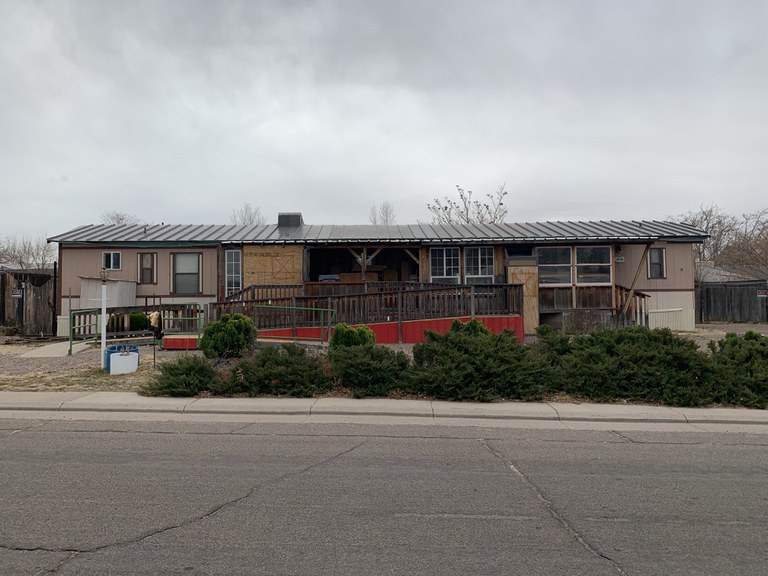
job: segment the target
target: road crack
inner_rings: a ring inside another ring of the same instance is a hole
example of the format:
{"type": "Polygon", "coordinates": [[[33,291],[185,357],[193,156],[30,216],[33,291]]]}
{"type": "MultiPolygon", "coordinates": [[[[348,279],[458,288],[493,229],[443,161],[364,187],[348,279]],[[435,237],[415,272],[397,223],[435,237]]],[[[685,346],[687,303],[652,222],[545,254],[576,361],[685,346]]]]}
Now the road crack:
{"type": "Polygon", "coordinates": [[[550,515],[588,552],[595,557],[605,560],[610,563],[618,575],[626,576],[626,574],[617,562],[608,556],[598,550],[587,541],[555,507],[553,502],[510,460],[500,452],[489,445],[486,439],[481,439],[480,443],[494,456],[506,464],[510,469],[520,480],[525,485],[532,491],[550,515]]]}
{"type": "Polygon", "coordinates": [[[104,544],[88,548],[57,548],[35,547],[19,547],[0,544],[0,548],[11,551],[28,552],[69,553],[68,557],[64,559],[55,567],[40,574],[42,575],[55,574],[68,562],[81,555],[95,553],[113,548],[118,548],[137,544],[149,538],[198,523],[214,516],[224,510],[232,507],[250,498],[266,487],[272,486],[290,478],[294,478],[302,475],[313,469],[333,461],[365,445],[371,439],[366,439],[351,447],[298,470],[292,471],[256,484],[243,494],[214,506],[203,513],[173,524],[168,525],[147,531],[135,537],[121,541],[104,544]]]}

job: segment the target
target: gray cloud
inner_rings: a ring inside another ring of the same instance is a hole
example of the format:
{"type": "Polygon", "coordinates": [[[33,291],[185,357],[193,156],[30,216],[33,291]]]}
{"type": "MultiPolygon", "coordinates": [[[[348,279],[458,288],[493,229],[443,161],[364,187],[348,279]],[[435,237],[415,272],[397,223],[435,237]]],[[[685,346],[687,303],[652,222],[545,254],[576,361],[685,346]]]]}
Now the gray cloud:
{"type": "Polygon", "coordinates": [[[274,221],[277,211],[302,210],[307,222],[365,223],[371,203],[389,197],[402,223],[429,219],[425,203],[462,185],[483,194],[505,181],[512,197],[511,221],[551,218],[661,218],[714,202],[735,214],[765,207],[767,134],[768,5],[761,1],[505,1],[337,2],[82,1],[0,0],[0,235],[34,232],[57,233],[84,223],[97,222],[104,209],[124,209],[150,221],[202,223],[227,222],[232,208],[250,200],[274,221]]]}

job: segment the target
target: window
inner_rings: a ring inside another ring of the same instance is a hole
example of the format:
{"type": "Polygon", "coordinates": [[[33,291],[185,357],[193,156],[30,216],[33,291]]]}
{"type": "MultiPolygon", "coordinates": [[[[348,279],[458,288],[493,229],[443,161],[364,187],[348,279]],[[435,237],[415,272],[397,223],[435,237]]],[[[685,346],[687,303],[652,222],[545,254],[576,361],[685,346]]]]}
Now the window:
{"type": "Polygon", "coordinates": [[[241,274],[242,270],[241,259],[241,250],[225,250],[226,282],[226,295],[228,296],[234,293],[239,292],[242,288],[242,278],[241,274]]]}
{"type": "Polygon", "coordinates": [[[200,283],[200,265],[201,255],[198,253],[177,253],[172,255],[173,268],[173,293],[178,294],[197,294],[201,292],[200,283]]]}
{"type": "Polygon", "coordinates": [[[459,249],[454,247],[449,248],[432,248],[430,251],[431,282],[459,283],[459,249]]]}
{"type": "Polygon", "coordinates": [[[666,279],[666,259],[665,248],[650,248],[648,255],[648,279],[666,279]]]}
{"type": "Polygon", "coordinates": [[[492,284],[494,279],[494,248],[486,246],[484,247],[473,247],[465,248],[464,252],[465,262],[465,276],[467,284],[492,284]]]}
{"type": "Polygon", "coordinates": [[[121,270],[121,256],[120,252],[102,252],[102,268],[109,270],[121,270]]]}
{"type": "Polygon", "coordinates": [[[538,263],[539,279],[539,284],[553,285],[564,284],[570,285],[572,283],[571,260],[571,247],[538,247],[536,251],[538,263]]]}
{"type": "Polygon", "coordinates": [[[156,269],[157,255],[156,253],[138,253],[138,284],[153,284],[157,283],[156,269]]]}
{"type": "Polygon", "coordinates": [[[611,284],[611,248],[607,247],[576,247],[576,284],[611,284]]]}

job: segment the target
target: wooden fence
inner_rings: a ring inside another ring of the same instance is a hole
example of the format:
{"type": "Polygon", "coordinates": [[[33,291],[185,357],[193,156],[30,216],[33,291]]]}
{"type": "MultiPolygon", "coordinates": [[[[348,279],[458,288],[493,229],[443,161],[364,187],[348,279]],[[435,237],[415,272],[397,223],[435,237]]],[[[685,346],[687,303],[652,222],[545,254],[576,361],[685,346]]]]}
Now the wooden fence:
{"type": "Polygon", "coordinates": [[[768,289],[767,281],[745,281],[741,282],[703,283],[696,287],[696,323],[725,322],[743,323],[754,322],[768,322],[768,297],[762,296],[768,289]]]}

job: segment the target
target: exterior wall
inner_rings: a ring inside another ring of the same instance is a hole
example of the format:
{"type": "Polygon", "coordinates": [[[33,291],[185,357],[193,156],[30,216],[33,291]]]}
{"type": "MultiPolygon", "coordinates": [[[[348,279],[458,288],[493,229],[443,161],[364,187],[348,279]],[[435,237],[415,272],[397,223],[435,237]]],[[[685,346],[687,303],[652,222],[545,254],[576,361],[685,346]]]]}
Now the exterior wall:
{"type": "Polygon", "coordinates": [[[92,303],[85,301],[81,298],[81,279],[95,279],[100,283],[99,274],[101,269],[103,252],[120,252],[121,270],[109,270],[109,280],[119,280],[136,283],[136,304],[152,303],[156,299],[160,299],[164,302],[176,301],[205,303],[215,300],[217,280],[217,253],[215,247],[147,247],[141,248],[116,246],[80,247],[60,246],[60,292],[61,304],[58,314],[67,315],[70,309],[70,294],[72,309],[92,307],[92,303]],[[202,285],[202,293],[189,295],[175,295],[171,293],[172,277],[172,256],[177,253],[200,253],[202,257],[201,275],[202,285]],[[139,284],[138,253],[156,253],[156,282],[151,284],[139,284]]]}
{"type": "Polygon", "coordinates": [[[274,285],[299,284],[304,281],[304,247],[300,245],[272,246],[253,245],[245,245],[243,249],[242,257],[243,277],[243,287],[254,284],[259,285],[274,285]]]}
{"type": "MultiPolygon", "coordinates": [[[[647,292],[658,290],[668,291],[677,290],[694,290],[694,260],[692,244],[664,243],[654,243],[651,248],[665,248],[667,277],[663,279],[649,279],[647,263],[642,261],[642,266],[635,288],[640,291],[647,292]]],[[[614,250],[615,256],[624,257],[624,262],[615,263],[615,283],[630,289],[638,266],[640,265],[645,245],[625,245],[621,245],[621,251],[614,250]]]]}
{"type": "Polygon", "coordinates": [[[648,276],[648,264],[641,259],[646,245],[624,245],[618,254],[624,257],[624,262],[616,263],[616,283],[627,288],[631,287],[638,266],[642,266],[635,286],[638,291],[648,294],[649,327],[654,328],[666,327],[674,330],[691,331],[695,329],[695,270],[692,244],[664,243],[654,243],[651,248],[665,248],[666,268],[666,278],[652,280],[648,276]]]}

